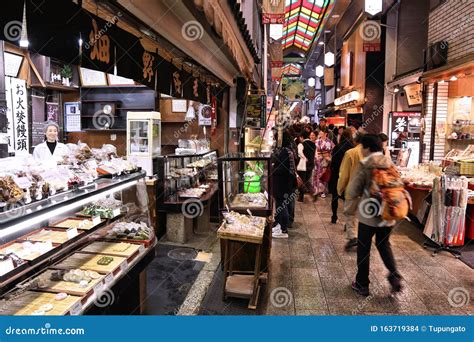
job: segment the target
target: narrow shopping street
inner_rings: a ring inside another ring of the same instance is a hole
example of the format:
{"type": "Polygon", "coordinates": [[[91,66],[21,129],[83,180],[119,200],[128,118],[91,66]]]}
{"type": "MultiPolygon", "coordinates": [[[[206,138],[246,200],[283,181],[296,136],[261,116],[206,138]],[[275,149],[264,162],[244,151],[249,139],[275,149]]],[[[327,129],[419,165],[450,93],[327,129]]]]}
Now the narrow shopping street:
{"type": "MultiPolygon", "coordinates": [[[[394,297],[390,297],[390,286],[386,279],[387,272],[375,247],[372,247],[371,260],[370,286],[371,296],[366,298],[355,294],[350,285],[356,274],[356,251],[344,252],[345,241],[341,218],[337,224],[330,224],[330,198],[319,199],[315,204],[307,198],[305,203],[297,203],[294,228],[289,231],[289,239],[273,239],[270,276],[268,284],[263,289],[258,310],[247,309],[248,300],[229,298],[226,302],[222,302],[222,273],[219,267],[199,311],[200,315],[467,315],[474,314],[474,304],[471,302],[459,308],[448,300],[449,292],[458,290],[462,293],[472,293],[474,286],[471,269],[461,261],[446,253],[441,253],[433,258],[431,251],[423,248],[424,238],[420,229],[408,221],[402,221],[394,230],[391,240],[393,251],[400,271],[405,279],[403,293],[394,297]]],[[[339,209],[342,218],[341,205],[339,209]]]]}

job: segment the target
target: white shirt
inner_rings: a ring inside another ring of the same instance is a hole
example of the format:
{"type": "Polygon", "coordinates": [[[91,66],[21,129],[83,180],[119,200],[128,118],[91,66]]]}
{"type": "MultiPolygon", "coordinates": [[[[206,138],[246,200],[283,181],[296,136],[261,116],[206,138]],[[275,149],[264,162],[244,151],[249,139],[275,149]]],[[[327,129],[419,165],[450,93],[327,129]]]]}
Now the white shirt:
{"type": "Polygon", "coordinates": [[[53,155],[51,152],[48,147],[46,142],[44,142],[34,147],[33,157],[38,160],[45,161],[49,161],[53,160],[56,162],[62,160],[63,156],[69,154],[69,149],[65,144],[57,142],[53,155]]]}

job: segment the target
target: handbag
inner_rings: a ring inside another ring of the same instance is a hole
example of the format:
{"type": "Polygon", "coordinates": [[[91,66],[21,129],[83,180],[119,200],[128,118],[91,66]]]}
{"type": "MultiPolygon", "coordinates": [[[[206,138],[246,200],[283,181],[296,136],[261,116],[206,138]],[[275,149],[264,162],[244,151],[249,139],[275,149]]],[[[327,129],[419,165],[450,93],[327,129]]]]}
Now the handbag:
{"type": "Polygon", "coordinates": [[[298,175],[296,175],[297,185],[298,189],[299,188],[303,187],[304,183],[304,182],[300,176],[298,175]]]}

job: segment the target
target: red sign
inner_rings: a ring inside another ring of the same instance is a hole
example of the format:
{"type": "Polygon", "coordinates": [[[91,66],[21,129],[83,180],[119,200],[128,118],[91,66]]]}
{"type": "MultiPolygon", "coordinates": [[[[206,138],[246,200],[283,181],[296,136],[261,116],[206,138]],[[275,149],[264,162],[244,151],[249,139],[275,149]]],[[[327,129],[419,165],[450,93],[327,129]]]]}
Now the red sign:
{"type": "Polygon", "coordinates": [[[262,18],[262,23],[265,24],[284,24],[285,22],[285,14],[275,14],[263,13],[262,18]]]}

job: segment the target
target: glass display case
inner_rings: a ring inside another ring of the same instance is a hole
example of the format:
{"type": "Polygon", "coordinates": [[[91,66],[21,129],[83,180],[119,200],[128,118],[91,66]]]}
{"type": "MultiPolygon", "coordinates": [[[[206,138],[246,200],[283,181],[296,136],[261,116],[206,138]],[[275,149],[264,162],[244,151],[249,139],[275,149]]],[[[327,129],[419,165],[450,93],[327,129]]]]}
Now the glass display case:
{"type": "Polygon", "coordinates": [[[268,153],[238,153],[228,155],[218,160],[219,192],[219,208],[221,211],[225,210],[246,213],[249,211],[254,215],[263,216],[269,216],[272,214],[271,179],[271,155],[268,153]]]}
{"type": "Polygon", "coordinates": [[[146,171],[148,176],[155,174],[153,166],[157,156],[161,155],[161,117],[159,112],[127,112],[127,156],[135,159],[138,165],[142,167],[146,171]]]}
{"type": "Polygon", "coordinates": [[[258,128],[246,127],[245,130],[245,153],[270,153],[272,149],[273,140],[273,132],[270,128],[266,130],[262,128],[258,128]]]}
{"type": "Polygon", "coordinates": [[[125,281],[130,281],[129,276],[154,258],[155,234],[151,227],[148,198],[145,181],[145,173],[142,171],[113,178],[100,178],[89,184],[71,188],[32,202],[4,206],[0,212],[0,315],[75,315],[84,313],[91,309],[104,292],[125,281]]]}
{"type": "Polygon", "coordinates": [[[187,199],[194,198],[199,199],[206,198],[213,195],[217,190],[217,150],[212,150],[200,154],[176,155],[178,154],[167,155],[159,158],[159,169],[158,178],[160,182],[162,196],[159,199],[161,204],[170,203],[179,203],[187,199]]]}

